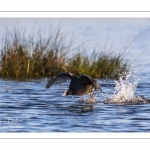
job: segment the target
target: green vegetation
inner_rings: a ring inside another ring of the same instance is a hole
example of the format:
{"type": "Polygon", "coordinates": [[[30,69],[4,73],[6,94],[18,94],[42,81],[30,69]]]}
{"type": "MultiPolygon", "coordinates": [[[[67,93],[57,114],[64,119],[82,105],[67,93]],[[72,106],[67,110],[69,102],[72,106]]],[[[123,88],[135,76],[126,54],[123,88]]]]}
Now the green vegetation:
{"type": "Polygon", "coordinates": [[[127,69],[127,64],[122,64],[122,60],[120,55],[116,56],[114,55],[100,54],[94,57],[95,58],[90,59],[86,56],[82,56],[79,52],[79,54],[75,56],[72,60],[69,61],[67,68],[67,69],[71,71],[69,72],[73,72],[78,75],[85,73],[83,74],[88,74],[90,76],[94,78],[108,78],[113,79],[117,78],[124,73],[127,69]]]}
{"type": "MultiPolygon", "coordinates": [[[[105,51],[99,51],[99,49],[94,49],[92,54],[89,57],[88,50],[84,46],[84,50],[81,44],[75,48],[74,47],[77,37],[72,36],[67,41],[67,34],[61,32],[59,25],[53,32],[49,32],[48,36],[45,38],[39,31],[36,35],[32,33],[26,36],[26,29],[19,31],[14,27],[12,32],[7,29],[8,34],[4,37],[2,44],[2,48],[0,58],[0,77],[3,78],[24,79],[37,78],[52,77],[56,75],[61,72],[71,72],[77,75],[86,74],[94,78],[112,78],[110,79],[118,78],[123,72],[127,70],[127,63],[124,63],[123,59],[122,54],[116,54],[105,51]],[[87,54],[86,56],[85,51],[87,54]]],[[[86,45],[86,43],[83,44],[86,45]]]]}

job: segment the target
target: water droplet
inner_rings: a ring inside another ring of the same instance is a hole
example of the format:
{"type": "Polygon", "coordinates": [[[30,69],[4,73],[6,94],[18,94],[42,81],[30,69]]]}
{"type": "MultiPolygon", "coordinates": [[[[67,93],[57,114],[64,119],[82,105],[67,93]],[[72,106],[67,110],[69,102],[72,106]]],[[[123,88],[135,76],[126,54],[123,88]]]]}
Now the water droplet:
{"type": "Polygon", "coordinates": [[[139,81],[141,77],[137,77],[136,74],[135,70],[134,69],[134,64],[132,64],[128,72],[125,72],[124,75],[123,75],[118,79],[120,80],[116,80],[115,83],[114,91],[113,95],[112,95],[108,97],[107,97],[103,94],[104,99],[108,101],[109,98],[110,102],[115,102],[115,103],[119,102],[119,103],[127,101],[133,99],[135,97],[134,93],[135,95],[136,88],[139,81]]]}

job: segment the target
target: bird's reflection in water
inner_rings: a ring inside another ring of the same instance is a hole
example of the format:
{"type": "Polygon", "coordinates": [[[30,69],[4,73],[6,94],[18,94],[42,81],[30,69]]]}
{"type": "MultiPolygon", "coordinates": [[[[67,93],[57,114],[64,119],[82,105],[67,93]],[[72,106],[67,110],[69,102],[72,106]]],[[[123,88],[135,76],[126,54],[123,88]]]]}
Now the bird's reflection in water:
{"type": "Polygon", "coordinates": [[[68,110],[71,112],[81,114],[81,113],[85,113],[93,111],[93,105],[91,104],[81,104],[83,105],[79,104],[75,104],[77,105],[73,105],[69,106],[68,110]]]}

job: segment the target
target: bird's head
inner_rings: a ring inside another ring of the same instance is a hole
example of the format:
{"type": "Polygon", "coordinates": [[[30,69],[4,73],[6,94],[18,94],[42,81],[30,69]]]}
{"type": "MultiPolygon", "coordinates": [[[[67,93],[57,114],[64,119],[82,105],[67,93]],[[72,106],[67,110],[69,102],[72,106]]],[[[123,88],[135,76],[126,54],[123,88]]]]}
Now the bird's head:
{"type": "Polygon", "coordinates": [[[93,80],[93,83],[96,91],[98,88],[102,93],[102,89],[99,83],[95,80],[93,80]]]}
{"type": "Polygon", "coordinates": [[[96,90],[97,89],[99,89],[102,93],[102,89],[100,85],[101,84],[97,84],[96,90]]]}

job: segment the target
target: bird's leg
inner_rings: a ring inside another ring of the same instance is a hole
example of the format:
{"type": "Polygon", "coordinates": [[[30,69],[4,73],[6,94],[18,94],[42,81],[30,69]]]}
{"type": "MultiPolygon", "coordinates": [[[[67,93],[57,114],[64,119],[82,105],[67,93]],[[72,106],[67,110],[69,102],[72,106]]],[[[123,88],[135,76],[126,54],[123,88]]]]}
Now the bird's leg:
{"type": "Polygon", "coordinates": [[[87,94],[89,95],[92,100],[93,96],[93,93],[91,92],[87,94]]]}

